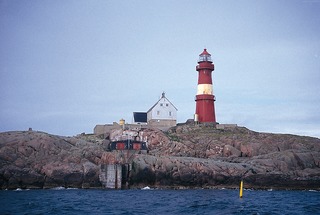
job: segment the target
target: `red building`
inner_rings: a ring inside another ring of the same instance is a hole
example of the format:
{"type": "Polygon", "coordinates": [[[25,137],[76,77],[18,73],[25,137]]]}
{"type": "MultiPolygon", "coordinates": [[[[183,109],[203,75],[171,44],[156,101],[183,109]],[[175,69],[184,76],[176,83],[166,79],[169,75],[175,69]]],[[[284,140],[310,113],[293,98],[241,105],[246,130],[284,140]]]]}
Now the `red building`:
{"type": "Polygon", "coordinates": [[[198,72],[198,80],[197,93],[195,98],[196,104],[195,121],[202,123],[202,122],[207,123],[216,123],[215,110],[214,104],[215,98],[213,94],[212,76],[212,72],[214,69],[214,65],[211,59],[211,55],[210,55],[205,48],[204,50],[199,56],[199,60],[196,69],[198,72]]]}

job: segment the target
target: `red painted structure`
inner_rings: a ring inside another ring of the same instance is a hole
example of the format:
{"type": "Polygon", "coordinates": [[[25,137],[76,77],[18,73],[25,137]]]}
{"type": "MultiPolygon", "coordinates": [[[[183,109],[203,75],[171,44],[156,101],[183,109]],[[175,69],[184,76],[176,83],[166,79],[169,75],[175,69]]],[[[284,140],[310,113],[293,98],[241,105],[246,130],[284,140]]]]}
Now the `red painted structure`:
{"type": "Polygon", "coordinates": [[[113,150],[148,150],[146,142],[139,141],[127,139],[125,140],[114,141],[110,143],[109,144],[108,149],[112,151],[113,150]]]}
{"type": "Polygon", "coordinates": [[[198,81],[197,94],[195,98],[196,106],[195,121],[209,123],[216,123],[215,110],[214,104],[215,98],[213,94],[212,79],[212,72],[214,69],[214,65],[211,59],[211,55],[210,55],[205,48],[204,50],[199,56],[199,60],[196,69],[198,72],[198,81]]]}

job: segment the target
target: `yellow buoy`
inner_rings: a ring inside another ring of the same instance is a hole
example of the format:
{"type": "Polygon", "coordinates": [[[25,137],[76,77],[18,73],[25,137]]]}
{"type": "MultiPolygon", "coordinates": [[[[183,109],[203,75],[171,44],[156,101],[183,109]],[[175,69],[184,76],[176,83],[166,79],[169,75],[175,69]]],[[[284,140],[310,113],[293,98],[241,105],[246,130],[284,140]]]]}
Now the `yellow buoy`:
{"type": "Polygon", "coordinates": [[[240,190],[239,197],[242,198],[243,194],[243,180],[241,180],[240,185],[240,190]]]}

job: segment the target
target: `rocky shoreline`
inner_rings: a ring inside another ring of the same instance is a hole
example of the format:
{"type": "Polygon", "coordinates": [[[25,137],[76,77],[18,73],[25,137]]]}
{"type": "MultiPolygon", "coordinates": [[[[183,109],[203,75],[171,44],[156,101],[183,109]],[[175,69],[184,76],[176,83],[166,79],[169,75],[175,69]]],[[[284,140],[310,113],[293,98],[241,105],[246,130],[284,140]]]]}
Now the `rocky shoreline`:
{"type": "MultiPolygon", "coordinates": [[[[208,126],[197,126],[184,124],[172,128],[166,132],[153,129],[144,129],[141,134],[148,139],[148,153],[133,153],[130,162],[132,169],[127,179],[128,188],[135,189],[147,186],[160,189],[211,189],[220,188],[237,189],[241,180],[243,180],[245,189],[277,189],[320,190],[320,139],[311,137],[283,134],[275,134],[255,132],[243,127],[218,129],[208,126]]],[[[15,131],[0,133],[0,189],[46,189],[58,187],[83,188],[103,188],[99,176],[101,164],[119,162],[119,152],[112,152],[107,150],[110,134],[105,138],[100,136],[83,134],[72,137],[65,137],[34,131],[15,131]]]]}

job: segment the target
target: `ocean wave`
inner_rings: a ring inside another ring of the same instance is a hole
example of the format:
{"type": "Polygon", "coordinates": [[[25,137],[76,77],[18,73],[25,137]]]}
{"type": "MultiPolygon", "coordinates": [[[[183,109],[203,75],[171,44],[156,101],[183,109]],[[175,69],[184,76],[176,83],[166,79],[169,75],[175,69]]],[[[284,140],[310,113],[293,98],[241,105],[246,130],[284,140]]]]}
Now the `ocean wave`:
{"type": "Polygon", "coordinates": [[[57,187],[50,189],[52,190],[65,190],[66,188],[62,186],[57,187]]]}
{"type": "Polygon", "coordinates": [[[27,189],[17,188],[17,189],[13,191],[29,191],[31,189],[27,189]]]}

